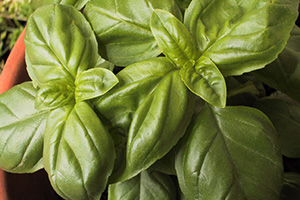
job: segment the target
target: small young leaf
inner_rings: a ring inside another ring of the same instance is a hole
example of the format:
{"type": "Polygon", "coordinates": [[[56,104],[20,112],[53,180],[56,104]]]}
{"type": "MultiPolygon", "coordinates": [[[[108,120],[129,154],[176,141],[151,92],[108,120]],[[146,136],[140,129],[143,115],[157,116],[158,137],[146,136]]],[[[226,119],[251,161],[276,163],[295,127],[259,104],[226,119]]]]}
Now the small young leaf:
{"type": "Polygon", "coordinates": [[[202,98],[209,103],[215,106],[220,107],[226,107],[226,84],[223,76],[214,63],[207,57],[201,56],[199,60],[195,63],[195,68],[191,67],[184,67],[180,70],[180,74],[186,86],[194,93],[202,98]]]}
{"type": "Polygon", "coordinates": [[[187,66],[191,67],[194,66],[195,59],[197,58],[197,47],[193,37],[181,21],[176,18],[175,16],[168,12],[163,10],[155,9],[151,15],[150,26],[153,34],[159,46],[162,50],[165,55],[179,68],[187,66]]]}
{"type": "Polygon", "coordinates": [[[99,46],[99,51],[102,57],[110,61],[119,66],[126,66],[133,63],[158,56],[161,52],[151,32],[149,23],[152,11],[157,8],[169,11],[179,18],[182,18],[180,10],[175,3],[174,0],[166,0],[162,1],[152,0],[116,0],[112,1],[102,0],[96,0],[88,2],[84,10],[84,14],[92,26],[95,31],[99,46]]]}
{"type": "Polygon", "coordinates": [[[38,91],[37,96],[35,100],[35,103],[36,109],[41,110],[47,110],[54,109],[67,104],[71,104],[75,103],[74,90],[74,86],[70,85],[66,82],[62,81],[52,81],[48,83],[43,85],[42,85],[38,91]]]}
{"type": "Polygon", "coordinates": [[[27,68],[30,76],[39,86],[53,80],[64,79],[69,82],[73,83],[78,73],[90,68],[95,67],[98,58],[97,43],[94,33],[89,24],[82,14],[72,6],[60,5],[49,5],[38,9],[32,14],[28,20],[25,37],[26,51],[26,56],[27,68]]]}
{"type": "Polygon", "coordinates": [[[36,91],[31,82],[25,82],[0,95],[0,123],[1,121],[0,130],[0,165],[1,169],[14,173],[32,173],[42,168],[43,168],[42,158],[43,150],[43,141],[46,121],[48,114],[48,112],[36,110],[34,106],[36,91]]]}
{"type": "Polygon", "coordinates": [[[115,154],[113,142],[112,138],[108,133],[95,113],[86,102],[82,101],[76,104],[64,106],[54,110],[50,113],[46,127],[44,146],[44,165],[50,180],[56,192],[66,199],[99,200],[103,191],[105,190],[107,184],[108,178],[112,171],[114,162],[115,154]]]}
{"type": "Polygon", "coordinates": [[[200,200],[201,199],[212,199],[216,200],[231,199],[256,199],[273,200],[279,198],[283,174],[283,170],[282,157],[275,129],[267,117],[262,113],[255,109],[241,106],[221,108],[211,107],[207,104],[202,110],[195,121],[192,122],[187,132],[181,147],[177,156],[175,164],[180,187],[186,199],[200,200]]]}
{"type": "Polygon", "coordinates": [[[127,181],[114,184],[109,186],[108,196],[108,200],[128,200],[139,199],[144,200],[148,199],[167,200],[173,200],[177,199],[177,189],[171,177],[162,173],[157,172],[148,170],[143,172],[135,177],[127,181]]]}
{"type": "Polygon", "coordinates": [[[213,0],[193,0],[189,6],[185,13],[184,22],[186,26],[190,31],[196,40],[201,53],[210,58],[218,67],[224,76],[238,75],[258,69],[263,67],[276,59],[279,53],[283,50],[290,35],[289,34],[294,25],[298,15],[298,0],[261,0],[257,1],[241,0],[235,1],[213,0]]]}
{"type": "Polygon", "coordinates": [[[264,98],[256,102],[254,106],[264,112],[270,119],[274,125],[278,133],[280,142],[282,147],[282,154],[287,157],[292,158],[300,158],[300,131],[299,133],[300,127],[300,106],[295,104],[290,103],[282,99],[276,98],[264,98]]]}
{"type": "Polygon", "coordinates": [[[94,68],[83,72],[78,75],[75,81],[76,88],[75,91],[75,96],[77,101],[79,101],[91,99],[98,97],[104,94],[110,90],[112,88],[119,82],[116,76],[110,70],[103,68],[94,68]]]}

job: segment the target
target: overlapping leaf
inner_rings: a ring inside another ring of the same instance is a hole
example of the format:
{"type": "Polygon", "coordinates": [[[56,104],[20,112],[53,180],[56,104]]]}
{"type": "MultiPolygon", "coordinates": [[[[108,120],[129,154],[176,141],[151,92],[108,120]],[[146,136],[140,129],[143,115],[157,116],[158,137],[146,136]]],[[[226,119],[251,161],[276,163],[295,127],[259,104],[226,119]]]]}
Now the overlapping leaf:
{"type": "Polygon", "coordinates": [[[296,100],[300,103],[300,94],[299,92],[300,82],[300,28],[295,26],[291,33],[291,37],[290,37],[286,47],[276,60],[261,70],[254,72],[254,75],[265,83],[274,88],[283,92],[296,100]]]}
{"type": "Polygon", "coordinates": [[[45,136],[44,155],[44,162],[45,168],[49,175],[49,178],[56,192],[66,199],[98,200],[106,187],[107,182],[113,168],[115,153],[112,139],[101,123],[97,116],[87,103],[83,102],[79,102],[74,106],[65,106],[54,110],[50,113],[47,124],[45,136]]]}
{"type": "Polygon", "coordinates": [[[289,172],[284,174],[284,179],[281,192],[280,200],[284,200],[299,199],[300,197],[300,174],[296,173],[289,172]]]}
{"type": "Polygon", "coordinates": [[[55,80],[62,79],[73,84],[77,74],[85,70],[95,66],[98,58],[97,49],[97,43],[93,32],[89,24],[81,13],[71,6],[53,5],[49,5],[39,9],[34,13],[30,17],[27,24],[27,28],[25,37],[26,53],[26,59],[27,67],[30,77],[39,85],[55,80]]]}
{"type": "Polygon", "coordinates": [[[177,189],[171,177],[167,175],[158,172],[152,171],[147,171],[142,172],[137,176],[127,181],[114,184],[109,186],[108,199],[111,200],[126,200],[139,199],[143,200],[148,199],[157,199],[172,200],[177,199],[177,189]]]}
{"type": "Polygon", "coordinates": [[[278,199],[280,195],[280,191],[283,172],[282,160],[280,148],[275,130],[268,118],[256,109],[244,107],[235,107],[217,108],[206,105],[202,110],[197,118],[190,126],[176,160],[176,169],[179,181],[180,187],[186,199],[193,199],[197,200],[204,199],[267,199],[278,199]]]}
{"type": "Polygon", "coordinates": [[[197,52],[197,48],[196,43],[190,32],[187,29],[182,23],[182,22],[170,13],[166,11],[157,9],[152,12],[150,23],[151,30],[160,48],[163,52],[170,60],[173,64],[179,68],[186,67],[190,67],[194,66],[196,60],[198,55],[197,52]]]}
{"type": "Polygon", "coordinates": [[[101,56],[119,66],[126,66],[133,63],[158,56],[161,52],[151,32],[149,25],[150,17],[153,10],[157,8],[169,11],[179,18],[181,19],[181,14],[179,9],[173,0],[166,0],[162,1],[158,0],[147,0],[143,1],[137,0],[129,0],[125,1],[121,0],[95,0],[88,3],[85,8],[84,13],[94,29],[99,45],[99,51],[101,56]]]}
{"type": "Polygon", "coordinates": [[[291,103],[285,100],[277,98],[266,98],[260,100],[255,103],[255,107],[259,109],[265,113],[270,119],[274,125],[277,130],[282,149],[282,153],[286,156],[292,158],[300,158],[300,149],[299,145],[300,141],[300,106],[296,104],[291,103]]]}
{"type": "Polygon", "coordinates": [[[43,168],[42,158],[44,131],[48,112],[44,111],[39,111],[35,109],[35,101],[36,91],[31,82],[26,82],[22,84],[14,87],[0,96],[0,119],[1,123],[0,128],[0,168],[15,173],[31,173],[43,168]]]}
{"type": "Polygon", "coordinates": [[[278,55],[283,49],[289,37],[289,33],[293,27],[298,14],[297,9],[299,4],[298,0],[262,0],[256,1],[242,0],[236,1],[212,0],[193,0],[186,11],[184,19],[185,24],[196,39],[201,53],[209,57],[218,67],[224,76],[236,75],[262,68],[267,64],[276,59],[278,55]]]}

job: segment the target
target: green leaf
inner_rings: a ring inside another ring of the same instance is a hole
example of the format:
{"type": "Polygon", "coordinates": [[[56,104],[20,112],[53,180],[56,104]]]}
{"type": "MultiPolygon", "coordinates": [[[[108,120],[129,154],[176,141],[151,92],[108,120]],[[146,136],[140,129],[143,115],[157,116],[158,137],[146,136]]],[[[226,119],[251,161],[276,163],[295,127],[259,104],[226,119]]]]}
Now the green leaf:
{"type": "Polygon", "coordinates": [[[151,15],[150,26],[153,34],[159,46],[165,55],[179,68],[187,66],[190,67],[194,66],[195,60],[197,57],[197,47],[193,37],[181,21],[176,18],[175,16],[168,12],[163,10],[155,9],[151,15]]]}
{"type": "Polygon", "coordinates": [[[212,60],[218,67],[224,76],[238,75],[258,69],[262,68],[267,64],[275,60],[286,44],[289,34],[293,27],[297,18],[298,14],[297,10],[299,2],[298,0],[264,0],[254,1],[242,0],[236,1],[212,0],[193,0],[186,11],[184,19],[184,23],[196,39],[201,52],[212,60]]]}
{"type": "Polygon", "coordinates": [[[111,71],[113,71],[114,67],[115,67],[114,64],[104,59],[99,56],[97,62],[96,67],[99,67],[107,69],[111,71]]]}
{"type": "Polygon", "coordinates": [[[48,112],[36,110],[34,106],[36,91],[31,82],[25,82],[0,95],[0,119],[1,123],[0,128],[0,165],[1,169],[14,173],[31,173],[43,168],[42,158],[43,148],[43,141],[46,121],[48,112]]]}
{"type": "Polygon", "coordinates": [[[114,162],[115,154],[112,138],[108,133],[97,116],[87,103],[82,101],[77,103],[75,106],[68,105],[54,110],[50,113],[47,123],[44,144],[44,165],[52,185],[56,192],[66,199],[99,200],[106,187],[108,178],[112,171],[114,162]]]}
{"type": "Polygon", "coordinates": [[[300,92],[299,94],[300,81],[300,27],[295,26],[291,33],[291,37],[290,37],[286,47],[276,60],[261,70],[254,72],[255,77],[259,78],[262,81],[273,88],[281,91],[293,98],[299,102],[300,102],[300,92]]]}
{"type": "Polygon", "coordinates": [[[35,101],[35,105],[36,109],[41,110],[48,110],[57,108],[63,106],[67,104],[73,104],[75,103],[74,90],[74,85],[70,85],[66,82],[57,80],[58,81],[50,81],[49,83],[42,85],[40,89],[38,90],[35,101]]]}
{"type": "Polygon", "coordinates": [[[223,76],[216,66],[209,58],[205,56],[201,56],[199,60],[198,59],[195,65],[195,68],[191,67],[184,67],[180,70],[180,74],[186,86],[194,93],[199,96],[206,101],[211,104],[218,107],[226,107],[226,84],[223,76]]]}
{"type": "Polygon", "coordinates": [[[58,5],[49,5],[36,10],[29,19],[27,25],[25,38],[26,50],[26,57],[27,67],[30,77],[39,85],[55,80],[62,79],[73,83],[78,73],[90,68],[95,67],[98,57],[97,46],[97,42],[93,32],[89,24],[82,14],[74,8],[70,6],[58,5]]]}
{"type": "Polygon", "coordinates": [[[175,162],[176,150],[173,148],[161,159],[155,162],[150,168],[152,170],[154,170],[165,174],[172,175],[176,175],[175,164],[175,162]]]}
{"type": "Polygon", "coordinates": [[[129,0],[125,1],[121,0],[110,1],[104,0],[95,0],[88,3],[84,10],[84,13],[94,30],[99,44],[99,51],[101,56],[119,66],[126,66],[133,63],[158,56],[161,52],[151,32],[149,23],[152,11],[157,8],[169,11],[179,18],[181,18],[181,14],[179,9],[173,0],[166,0],[162,1],[154,0],[146,0],[142,1],[138,0],[129,0]]]}
{"type": "Polygon", "coordinates": [[[281,193],[280,200],[285,200],[300,199],[300,174],[296,173],[289,172],[284,174],[284,181],[282,187],[281,193]]]}
{"type": "Polygon", "coordinates": [[[74,6],[76,9],[81,10],[84,6],[89,0],[31,0],[30,3],[36,9],[43,6],[56,3],[54,4],[70,5],[74,6]]]}
{"type": "Polygon", "coordinates": [[[114,184],[109,186],[108,195],[108,200],[134,200],[138,199],[145,200],[149,199],[166,200],[173,200],[177,199],[177,189],[171,177],[167,175],[157,172],[148,170],[143,172],[135,177],[127,181],[114,184]]]}
{"type": "Polygon", "coordinates": [[[79,73],[75,81],[76,88],[75,91],[75,96],[77,101],[79,101],[91,99],[98,97],[105,94],[119,82],[117,78],[114,74],[114,73],[107,69],[103,68],[94,68],[83,72],[79,73]]]}
{"type": "Polygon", "coordinates": [[[264,112],[270,119],[274,125],[278,133],[282,149],[282,154],[288,157],[293,158],[300,158],[300,145],[299,147],[300,139],[300,132],[299,134],[300,126],[300,105],[294,104],[282,99],[276,98],[264,98],[256,102],[254,106],[264,112]]]}
{"type": "Polygon", "coordinates": [[[160,57],[139,62],[131,65],[127,67],[122,70],[116,75],[119,80],[119,84],[107,93],[102,97],[98,99],[94,102],[96,109],[111,123],[112,127],[119,128],[123,129],[123,132],[128,132],[133,116],[135,112],[139,106],[157,85],[162,79],[165,75],[175,70],[174,66],[164,57],[160,57]]]}
{"type": "Polygon", "coordinates": [[[128,140],[126,154],[126,168],[121,180],[128,180],[149,167],[155,162],[167,154],[183,135],[190,121],[194,111],[194,103],[195,97],[185,86],[180,77],[178,69],[164,76],[154,89],[144,100],[139,106],[133,117],[128,136],[128,140]]]}
{"type": "Polygon", "coordinates": [[[206,105],[199,114],[196,120],[192,122],[187,132],[176,159],[175,165],[179,181],[180,187],[186,198],[195,200],[204,199],[212,199],[216,200],[231,199],[256,199],[273,200],[279,198],[283,173],[282,158],[280,148],[275,130],[268,118],[261,112],[252,108],[239,106],[235,107],[217,108],[206,105]]]}

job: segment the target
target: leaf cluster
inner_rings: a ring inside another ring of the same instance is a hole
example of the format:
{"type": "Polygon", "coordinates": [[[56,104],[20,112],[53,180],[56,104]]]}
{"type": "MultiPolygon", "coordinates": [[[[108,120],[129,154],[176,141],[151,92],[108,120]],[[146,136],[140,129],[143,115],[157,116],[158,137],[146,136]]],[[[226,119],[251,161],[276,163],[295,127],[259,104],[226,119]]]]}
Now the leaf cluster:
{"type": "Polygon", "coordinates": [[[299,169],[290,159],[300,159],[299,131],[300,99],[297,89],[299,85],[300,29],[294,25],[298,14],[297,7],[299,2],[295,0],[270,0],[247,1],[218,0],[166,1],[150,0],[142,1],[134,0],[50,1],[35,1],[36,10],[28,20],[25,38],[27,71],[32,80],[14,87],[0,96],[0,167],[7,171],[17,173],[31,173],[43,168],[47,171],[51,183],[56,192],[65,199],[99,199],[108,186],[108,200],[155,199],[221,199],[271,199],[299,199],[299,169]]]}

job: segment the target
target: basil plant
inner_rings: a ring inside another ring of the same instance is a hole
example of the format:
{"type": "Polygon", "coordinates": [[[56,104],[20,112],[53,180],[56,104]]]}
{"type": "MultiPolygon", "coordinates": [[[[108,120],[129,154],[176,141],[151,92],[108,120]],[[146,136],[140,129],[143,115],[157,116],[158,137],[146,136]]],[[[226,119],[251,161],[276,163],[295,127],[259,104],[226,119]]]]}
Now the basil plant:
{"type": "Polygon", "coordinates": [[[299,133],[300,101],[297,89],[300,85],[299,76],[300,29],[296,26],[298,0],[164,0],[127,0],[68,1],[36,2],[43,5],[32,14],[27,22],[25,39],[27,72],[32,80],[15,86],[0,96],[0,166],[3,170],[14,173],[31,173],[44,169],[48,174],[52,187],[63,199],[78,200],[98,200],[107,196],[109,200],[158,199],[217,200],[262,199],[267,200],[300,198],[300,165],[294,167],[294,160],[300,159],[300,138],[299,133]],[[77,11],[84,7],[83,12],[77,11]]]}

